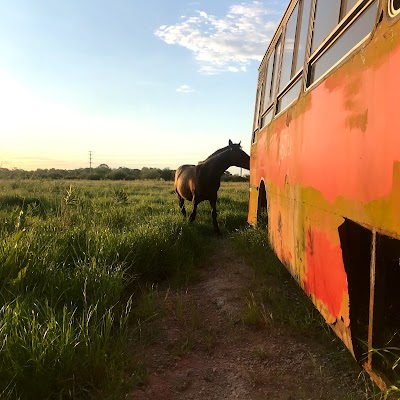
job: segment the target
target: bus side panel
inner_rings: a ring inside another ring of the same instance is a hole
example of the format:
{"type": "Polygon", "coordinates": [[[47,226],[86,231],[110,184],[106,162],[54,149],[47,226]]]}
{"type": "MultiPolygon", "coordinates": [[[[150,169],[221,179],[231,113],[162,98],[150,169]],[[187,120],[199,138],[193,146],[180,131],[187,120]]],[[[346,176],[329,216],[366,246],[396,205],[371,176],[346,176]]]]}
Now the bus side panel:
{"type": "MultiPolygon", "coordinates": [[[[259,133],[251,152],[251,183],[255,189],[263,179],[266,186],[268,206],[268,232],[271,243],[277,254],[345,344],[352,352],[349,312],[348,281],[343,261],[339,230],[346,218],[396,238],[400,238],[400,118],[399,114],[400,62],[400,22],[389,26],[384,21],[377,29],[373,38],[368,42],[345,63],[309,92],[303,93],[295,105],[283,113],[259,133]]],[[[257,201],[252,200],[249,210],[249,217],[256,218],[257,201]]],[[[253,200],[258,195],[253,189],[253,200]]]]}
{"type": "Polygon", "coordinates": [[[277,194],[270,185],[267,191],[269,200],[268,229],[269,240],[279,258],[313,302],[318,310],[350,350],[353,353],[350,330],[348,285],[343,261],[338,229],[344,221],[342,217],[326,213],[314,207],[295,201],[282,193],[277,194]]]}

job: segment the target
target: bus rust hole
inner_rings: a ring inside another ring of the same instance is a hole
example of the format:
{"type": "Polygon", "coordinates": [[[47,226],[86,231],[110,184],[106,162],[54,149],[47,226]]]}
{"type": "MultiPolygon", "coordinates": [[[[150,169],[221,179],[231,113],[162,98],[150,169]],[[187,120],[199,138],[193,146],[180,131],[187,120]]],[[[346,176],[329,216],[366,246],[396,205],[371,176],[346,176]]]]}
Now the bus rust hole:
{"type": "Polygon", "coordinates": [[[400,296],[398,296],[398,286],[400,282],[400,240],[377,232],[373,233],[368,229],[346,218],[344,223],[338,228],[341,243],[342,255],[348,282],[350,324],[353,347],[355,357],[360,364],[368,363],[369,368],[381,373],[392,381],[397,380],[400,374],[394,366],[400,355],[400,296]]]}

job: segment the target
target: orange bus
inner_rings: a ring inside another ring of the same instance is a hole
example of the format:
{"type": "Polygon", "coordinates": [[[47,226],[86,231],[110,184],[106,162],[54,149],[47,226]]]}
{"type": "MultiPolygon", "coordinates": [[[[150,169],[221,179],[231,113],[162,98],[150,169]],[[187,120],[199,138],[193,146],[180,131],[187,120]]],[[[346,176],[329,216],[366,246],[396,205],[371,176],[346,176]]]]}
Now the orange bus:
{"type": "Polygon", "coordinates": [[[383,390],[395,378],[400,356],[400,287],[400,0],[291,0],[260,64],[251,143],[249,222],[254,225],[262,220],[266,221],[269,240],[273,249],[328,323],[354,356],[383,390]],[[379,349],[387,349],[385,358],[379,355],[379,349]]]}

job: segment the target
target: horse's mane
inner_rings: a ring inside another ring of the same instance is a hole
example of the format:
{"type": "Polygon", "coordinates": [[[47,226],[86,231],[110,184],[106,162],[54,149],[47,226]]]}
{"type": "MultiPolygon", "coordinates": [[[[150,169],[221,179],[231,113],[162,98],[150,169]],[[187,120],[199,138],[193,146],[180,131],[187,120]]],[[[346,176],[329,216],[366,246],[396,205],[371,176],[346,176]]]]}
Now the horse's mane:
{"type": "Polygon", "coordinates": [[[238,144],[231,143],[231,144],[223,148],[217,150],[206,158],[205,160],[197,162],[199,163],[197,164],[202,164],[209,160],[210,159],[232,148],[237,147],[240,149],[242,148],[239,142],[238,144]]]}

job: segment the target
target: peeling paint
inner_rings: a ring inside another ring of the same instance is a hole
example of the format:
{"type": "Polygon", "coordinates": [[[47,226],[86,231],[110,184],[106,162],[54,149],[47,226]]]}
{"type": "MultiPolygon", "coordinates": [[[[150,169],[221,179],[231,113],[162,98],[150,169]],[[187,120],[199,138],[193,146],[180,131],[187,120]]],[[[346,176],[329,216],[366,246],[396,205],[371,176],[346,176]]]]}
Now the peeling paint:
{"type": "Polygon", "coordinates": [[[329,314],[335,317],[339,316],[342,303],[343,293],[347,293],[347,282],[344,268],[334,268],[342,262],[342,255],[340,245],[333,246],[323,231],[316,231],[309,229],[306,257],[307,261],[307,269],[306,276],[303,278],[304,290],[308,295],[313,294],[316,298],[326,305],[329,314]]]}

